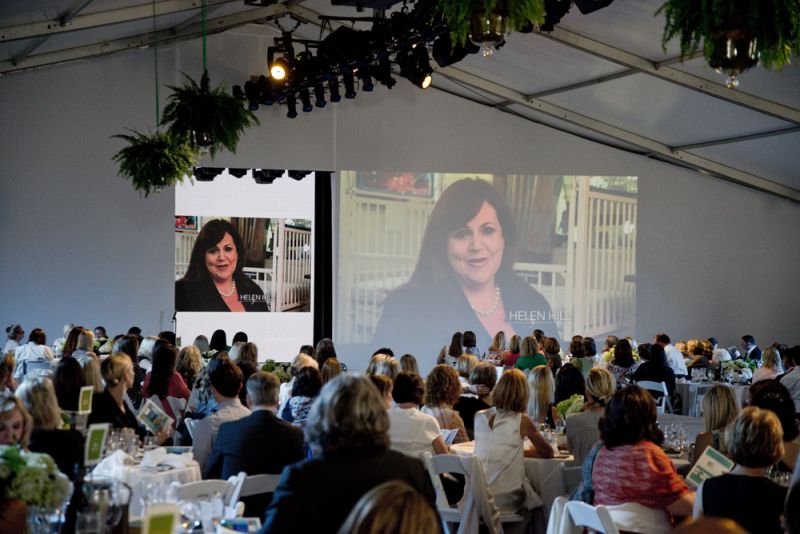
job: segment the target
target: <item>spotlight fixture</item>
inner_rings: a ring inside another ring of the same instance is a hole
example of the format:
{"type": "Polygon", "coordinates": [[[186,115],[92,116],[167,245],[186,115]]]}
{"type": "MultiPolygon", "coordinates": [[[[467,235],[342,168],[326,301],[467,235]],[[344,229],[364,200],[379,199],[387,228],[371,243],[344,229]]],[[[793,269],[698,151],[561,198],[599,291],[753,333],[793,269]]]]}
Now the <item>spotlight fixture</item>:
{"type": "Polygon", "coordinates": [[[256,85],[258,92],[258,103],[265,105],[272,105],[276,99],[273,95],[273,88],[269,78],[261,74],[257,80],[256,85]]]}
{"type": "Polygon", "coordinates": [[[432,84],[432,76],[433,70],[430,64],[427,51],[424,45],[420,44],[414,48],[411,52],[403,51],[397,56],[401,70],[401,74],[414,84],[423,89],[427,89],[432,84]]]}
{"type": "Polygon", "coordinates": [[[383,85],[389,89],[396,85],[396,81],[392,76],[391,65],[388,56],[380,59],[377,66],[374,67],[374,74],[377,80],[383,85]]]}
{"type": "Polygon", "coordinates": [[[282,81],[288,78],[291,71],[291,65],[289,60],[285,57],[279,57],[270,63],[269,70],[271,78],[277,81],[282,81]]]}
{"type": "Polygon", "coordinates": [[[249,169],[243,168],[228,168],[228,173],[233,176],[237,178],[241,178],[244,177],[248,170],[249,169]]]}
{"type": "Polygon", "coordinates": [[[299,94],[302,105],[303,112],[310,112],[313,110],[313,106],[311,102],[309,90],[306,87],[300,90],[299,94]]]}
{"type": "Polygon", "coordinates": [[[253,169],[252,173],[254,181],[258,184],[272,184],[276,179],[284,175],[284,170],[266,169],[253,169]]]}
{"type": "Polygon", "coordinates": [[[257,85],[252,81],[247,81],[244,86],[244,90],[245,96],[248,102],[248,111],[254,111],[258,110],[259,106],[259,91],[257,85]]]}
{"type": "Polygon", "coordinates": [[[315,103],[316,107],[321,108],[325,107],[327,103],[325,99],[325,93],[323,84],[319,81],[314,87],[315,103]]]}
{"type": "Polygon", "coordinates": [[[330,96],[329,97],[330,101],[335,103],[341,101],[341,96],[339,90],[339,82],[337,78],[333,77],[329,82],[328,87],[330,96]]]}
{"type": "Polygon", "coordinates": [[[371,76],[368,71],[368,67],[364,67],[359,70],[359,77],[361,80],[361,89],[366,92],[370,92],[374,90],[374,83],[371,76]]]}
{"type": "Polygon", "coordinates": [[[349,70],[345,70],[343,74],[343,81],[345,88],[345,99],[354,99],[356,96],[353,73],[349,70]]]}
{"type": "Polygon", "coordinates": [[[298,114],[297,112],[296,99],[295,94],[289,94],[286,98],[287,108],[288,106],[287,118],[296,118],[298,114]]]}
{"type": "Polygon", "coordinates": [[[310,173],[312,171],[300,170],[289,170],[288,173],[289,177],[295,180],[300,180],[310,173]]]}
{"type": "Polygon", "coordinates": [[[193,172],[194,176],[197,181],[209,182],[211,181],[225,170],[224,168],[208,167],[195,167],[193,172]]]}

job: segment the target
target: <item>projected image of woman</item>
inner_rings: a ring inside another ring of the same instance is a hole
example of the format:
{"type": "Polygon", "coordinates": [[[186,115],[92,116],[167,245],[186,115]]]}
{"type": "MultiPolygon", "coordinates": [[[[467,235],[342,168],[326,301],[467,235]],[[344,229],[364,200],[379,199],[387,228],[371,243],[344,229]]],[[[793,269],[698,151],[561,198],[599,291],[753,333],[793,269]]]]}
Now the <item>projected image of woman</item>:
{"type": "Polygon", "coordinates": [[[527,335],[534,328],[541,328],[549,335],[558,335],[546,300],[512,271],[515,253],[516,231],[511,211],[494,186],[484,180],[467,178],[454,183],[443,192],[432,212],[422,242],[420,254],[414,273],[406,284],[387,296],[382,314],[373,341],[393,344],[405,352],[409,336],[413,336],[419,347],[428,352],[442,345],[440,341],[453,331],[472,330],[478,335],[478,346],[489,346],[496,331],[504,331],[509,338],[515,334],[527,335]]]}
{"type": "Polygon", "coordinates": [[[209,311],[213,312],[226,311],[269,311],[265,296],[261,289],[242,272],[244,259],[244,249],[242,240],[236,228],[230,222],[220,219],[214,219],[205,224],[199,233],[193,247],[187,272],[175,285],[175,302],[177,311],[209,311]]]}

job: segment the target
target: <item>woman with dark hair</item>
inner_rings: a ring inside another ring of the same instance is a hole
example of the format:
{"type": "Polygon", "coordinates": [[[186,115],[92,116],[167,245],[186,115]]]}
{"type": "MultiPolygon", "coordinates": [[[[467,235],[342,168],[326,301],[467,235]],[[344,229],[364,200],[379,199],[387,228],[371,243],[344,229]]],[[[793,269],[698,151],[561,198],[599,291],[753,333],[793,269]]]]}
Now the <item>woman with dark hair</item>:
{"type": "Polygon", "coordinates": [[[481,391],[477,397],[472,394],[461,395],[459,399],[454,406],[464,423],[469,439],[473,439],[474,433],[474,417],[477,412],[490,408],[494,405],[492,393],[497,381],[497,374],[495,366],[488,362],[480,362],[474,367],[470,373],[469,380],[470,385],[475,389],[481,391]],[[477,386],[483,386],[481,389],[477,386]]]}
{"type": "Polygon", "coordinates": [[[469,330],[463,332],[463,337],[464,353],[475,355],[477,357],[481,356],[480,352],[477,346],[477,341],[475,333],[469,330]]]}
{"type": "Polygon", "coordinates": [[[519,358],[521,357],[522,343],[521,337],[517,335],[513,335],[510,340],[508,350],[502,355],[502,363],[505,368],[509,368],[514,367],[519,358]]]}
{"type": "Polygon", "coordinates": [[[175,303],[177,311],[269,311],[263,291],[243,273],[244,261],[246,251],[238,231],[230,222],[222,219],[213,219],[205,224],[199,233],[193,247],[187,272],[175,285],[175,303]]]}
{"type": "Polygon", "coordinates": [[[221,329],[218,329],[213,332],[209,346],[210,351],[227,351],[231,348],[227,344],[227,336],[225,331],[221,329]]]}
{"type": "Polygon", "coordinates": [[[458,358],[464,353],[463,340],[463,334],[459,331],[455,331],[452,336],[450,344],[443,346],[436,361],[436,364],[447,364],[455,367],[458,358]]]}
{"type": "Polygon", "coordinates": [[[776,414],[781,424],[783,433],[784,451],[780,460],[777,464],[778,469],[785,471],[792,471],[796,468],[798,456],[800,452],[800,431],[795,413],[795,407],[793,399],[785,386],[776,380],[762,380],[751,386],[749,391],[750,399],[749,405],[772,411],[776,414]]]}
{"type": "MultiPolygon", "coordinates": [[[[246,384],[249,377],[258,371],[258,352],[257,347],[254,343],[238,341],[233,343],[229,355],[230,359],[237,365],[242,372],[243,378],[243,384],[246,384]]],[[[246,406],[247,387],[242,387],[239,394],[240,401],[246,406]]]]}
{"type": "Polygon", "coordinates": [[[437,346],[441,331],[475,331],[478,346],[489,346],[494,334],[501,330],[511,335],[527,331],[534,319],[537,327],[553,332],[557,329],[550,319],[551,309],[544,297],[513,272],[516,240],[516,230],[512,212],[498,189],[489,182],[475,178],[465,178],[450,185],[441,195],[432,211],[423,237],[416,267],[408,282],[386,297],[381,318],[373,338],[373,344],[410,345],[405,349],[423,355],[437,346]]]}
{"type": "Polygon", "coordinates": [[[74,326],[67,334],[65,339],[64,344],[62,351],[62,357],[71,357],[76,349],[78,337],[83,330],[84,330],[82,326],[74,326]]]}
{"type": "Polygon", "coordinates": [[[556,375],[562,367],[562,360],[560,355],[561,347],[559,341],[553,337],[547,337],[542,344],[542,347],[547,364],[550,368],[553,374],[556,375]]]}
{"type": "Polygon", "coordinates": [[[440,427],[436,418],[419,410],[424,398],[424,385],[422,379],[416,374],[408,372],[401,372],[395,379],[392,391],[392,395],[395,405],[388,410],[390,424],[389,433],[392,449],[414,457],[422,457],[422,453],[429,452],[433,454],[445,454],[449,452],[440,432],[440,427]]]}
{"type": "Polygon", "coordinates": [[[571,359],[570,361],[583,375],[585,379],[588,375],[589,371],[594,367],[594,357],[586,357],[585,346],[583,340],[579,341],[571,341],[569,348],[571,355],[571,359]]]}
{"type": "Polygon", "coordinates": [[[625,387],[630,381],[638,366],[634,359],[630,343],[626,338],[618,341],[614,348],[613,357],[607,368],[615,377],[618,387],[625,387]]]}
{"type": "Polygon", "coordinates": [[[315,351],[316,359],[320,369],[328,358],[337,358],[337,356],[333,341],[329,338],[322,338],[317,343],[315,351]]]}
{"type": "Polygon", "coordinates": [[[574,395],[584,395],[586,387],[585,379],[582,374],[571,362],[563,365],[559,372],[555,375],[555,388],[554,403],[556,405],[560,402],[568,399],[574,395]]]}
{"type": "Polygon", "coordinates": [[[300,370],[295,378],[292,388],[292,396],[289,400],[289,407],[291,411],[292,419],[292,423],[304,429],[311,406],[319,393],[323,385],[320,373],[315,367],[305,367],[300,370]]]}
{"type": "Polygon", "coordinates": [[[306,427],[310,446],[315,453],[313,458],[285,467],[264,520],[264,530],[270,532],[336,532],[361,496],[374,487],[388,480],[405,481],[423,494],[429,503],[435,504],[435,495],[430,478],[422,462],[389,449],[389,418],[378,390],[365,375],[343,374],[326,384],[312,407],[306,427]],[[315,503],[313,513],[309,512],[308,503],[315,503]]]}
{"type": "Polygon", "coordinates": [[[53,383],[58,404],[61,410],[68,411],[78,411],[79,397],[80,390],[86,383],[84,372],[78,361],[72,358],[62,358],[56,366],[53,375],[53,383]]]}
{"type": "Polygon", "coordinates": [[[177,421],[180,414],[175,414],[167,401],[167,397],[174,397],[187,400],[190,396],[190,392],[182,377],[175,369],[177,357],[177,349],[167,342],[158,344],[153,353],[153,360],[151,372],[146,377],[142,389],[142,393],[144,397],[156,396],[160,400],[165,412],[177,421]]]}
{"type": "Polygon", "coordinates": [[[667,364],[665,351],[661,345],[655,344],[643,343],[638,346],[639,355],[642,361],[633,374],[632,379],[633,382],[647,381],[662,382],[666,384],[668,395],[672,396],[675,390],[676,385],[674,372],[667,364]]]}
{"type": "Polygon", "coordinates": [[[618,505],[628,503],[636,503],[652,509],[653,515],[648,522],[654,524],[669,525],[668,514],[683,517],[691,515],[695,496],[675,469],[669,458],[660,446],[664,437],[657,424],[657,415],[655,402],[650,394],[638,386],[632,385],[619,390],[610,401],[599,424],[603,447],[597,452],[592,473],[592,481],[595,494],[594,505],[618,505]]]}

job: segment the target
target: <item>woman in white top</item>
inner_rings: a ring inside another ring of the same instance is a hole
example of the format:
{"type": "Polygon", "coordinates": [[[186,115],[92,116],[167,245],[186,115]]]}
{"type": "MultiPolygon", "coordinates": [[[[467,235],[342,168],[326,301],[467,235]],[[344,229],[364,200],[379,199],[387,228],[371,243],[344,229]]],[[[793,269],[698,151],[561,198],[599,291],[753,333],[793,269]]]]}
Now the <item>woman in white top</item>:
{"type": "Polygon", "coordinates": [[[752,383],[768,379],[775,379],[776,377],[784,372],[781,357],[779,351],[774,347],[768,347],[763,352],[761,358],[761,367],[757,368],[753,373],[752,383]]]}
{"type": "Polygon", "coordinates": [[[424,386],[420,376],[410,372],[401,372],[395,380],[392,391],[392,395],[395,405],[388,412],[390,423],[389,435],[392,449],[413,457],[421,457],[424,452],[429,452],[433,454],[445,454],[449,452],[440,432],[440,425],[433,416],[420,412],[419,407],[423,400],[424,386]]]}
{"type": "Polygon", "coordinates": [[[537,429],[535,423],[525,412],[530,392],[527,380],[524,373],[518,369],[511,369],[503,373],[493,391],[495,407],[478,412],[475,417],[475,453],[481,463],[485,473],[487,484],[499,510],[514,512],[523,509],[529,510],[542,504],[541,499],[533,489],[525,473],[524,464],[524,456],[550,458],[555,455],[552,447],[537,429]],[[524,449],[524,437],[529,438],[533,445],[532,449],[524,449]]]}
{"type": "Polygon", "coordinates": [[[23,339],[24,331],[21,325],[17,324],[11,324],[6,329],[7,337],[8,339],[3,349],[3,354],[14,353],[16,349],[20,346],[19,342],[23,339]]]}

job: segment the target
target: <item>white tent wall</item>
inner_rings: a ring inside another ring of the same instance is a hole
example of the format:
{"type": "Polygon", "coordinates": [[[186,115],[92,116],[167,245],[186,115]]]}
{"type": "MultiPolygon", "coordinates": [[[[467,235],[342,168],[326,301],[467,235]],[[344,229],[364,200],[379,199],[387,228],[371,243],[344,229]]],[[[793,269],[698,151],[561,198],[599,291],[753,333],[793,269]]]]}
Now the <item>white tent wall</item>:
{"type": "MultiPolygon", "coordinates": [[[[437,91],[422,92],[400,78],[393,91],[377,86],[374,92],[287,120],[283,107],[261,108],[257,113],[262,125],[247,132],[236,155],[224,153],[205,165],[326,170],[369,169],[555,174],[632,175],[640,176],[637,337],[647,341],[657,330],[666,330],[675,338],[715,335],[726,345],[750,332],[765,345],[777,339],[797,344],[799,335],[791,319],[800,316],[797,236],[800,214],[799,206],[766,194],[597,144],[437,91]]],[[[149,334],[170,327],[173,307],[173,192],[169,190],[143,199],[118,175],[111,157],[124,143],[109,136],[133,126],[143,131],[154,122],[152,51],[142,50],[0,78],[3,126],[0,136],[0,219],[4,233],[0,323],[22,322],[27,331],[41,325],[54,340],[65,322],[105,325],[114,334],[136,323],[149,334]]],[[[209,38],[209,67],[212,83],[236,84],[263,70],[268,41],[245,28],[209,38]]],[[[164,49],[161,54],[161,84],[179,82],[179,70],[199,78],[199,40],[164,49]]]]}

